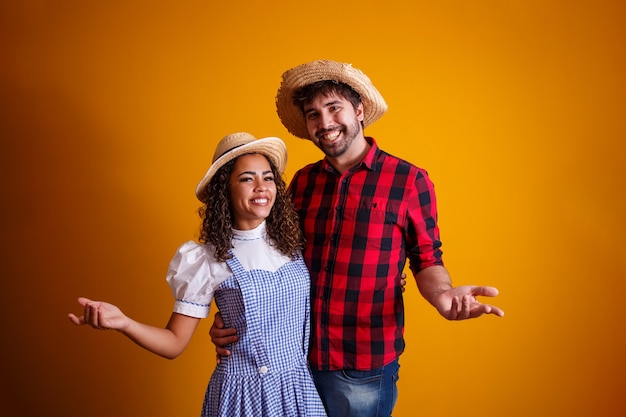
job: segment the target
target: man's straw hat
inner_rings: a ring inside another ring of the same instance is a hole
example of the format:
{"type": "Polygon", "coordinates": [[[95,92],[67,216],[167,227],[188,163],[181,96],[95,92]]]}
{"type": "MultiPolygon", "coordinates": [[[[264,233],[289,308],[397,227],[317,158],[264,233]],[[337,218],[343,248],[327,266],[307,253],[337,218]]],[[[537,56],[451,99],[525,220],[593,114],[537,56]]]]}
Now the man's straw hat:
{"type": "Polygon", "coordinates": [[[225,136],[218,144],[215,150],[211,166],[196,187],[196,196],[201,202],[206,203],[207,195],[206,187],[216,172],[223,166],[230,161],[244,154],[256,153],[264,155],[270,159],[281,175],[286,167],[287,157],[287,151],[285,143],[279,138],[275,137],[268,137],[257,140],[253,135],[245,132],[239,132],[225,136]]]}
{"type": "Polygon", "coordinates": [[[327,60],[318,60],[295,67],[283,73],[281,83],[276,98],[277,113],[283,124],[291,134],[304,139],[309,139],[309,135],[304,117],[300,108],[293,103],[293,95],[298,89],[318,81],[327,80],[338,81],[348,85],[360,95],[364,109],[364,116],[363,125],[366,127],[381,117],[387,111],[387,105],[382,96],[364,73],[348,64],[327,60]]]}

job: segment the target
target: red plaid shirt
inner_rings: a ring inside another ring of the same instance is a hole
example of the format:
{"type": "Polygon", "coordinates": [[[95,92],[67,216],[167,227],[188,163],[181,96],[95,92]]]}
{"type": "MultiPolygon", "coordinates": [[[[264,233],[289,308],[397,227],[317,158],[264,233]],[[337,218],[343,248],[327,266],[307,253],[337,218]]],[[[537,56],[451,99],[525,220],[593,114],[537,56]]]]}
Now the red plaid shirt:
{"type": "Polygon", "coordinates": [[[312,285],[311,295],[312,313],[310,361],[312,367],[319,370],[358,369],[369,370],[384,366],[398,357],[404,349],[404,310],[400,279],[407,257],[413,274],[431,265],[443,265],[439,236],[434,188],[425,170],[416,167],[379,149],[373,138],[366,138],[373,145],[360,164],[341,174],[324,159],[301,169],[295,175],[290,186],[307,243],[303,255],[310,270],[312,285]]]}

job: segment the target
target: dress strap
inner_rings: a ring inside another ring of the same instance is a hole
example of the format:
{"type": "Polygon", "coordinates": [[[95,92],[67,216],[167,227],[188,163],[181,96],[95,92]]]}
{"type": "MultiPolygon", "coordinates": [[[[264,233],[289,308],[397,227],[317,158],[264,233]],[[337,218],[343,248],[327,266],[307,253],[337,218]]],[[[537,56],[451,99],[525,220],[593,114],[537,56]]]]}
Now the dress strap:
{"type": "Polygon", "coordinates": [[[262,328],[262,313],[259,308],[259,297],[263,297],[265,294],[258,294],[254,285],[254,277],[252,273],[245,270],[242,264],[233,253],[232,249],[228,252],[233,256],[225,261],[231,269],[241,291],[244,304],[247,327],[250,342],[254,350],[257,369],[266,368],[270,365],[268,356],[263,339],[262,328]]]}
{"type": "Polygon", "coordinates": [[[246,271],[241,263],[234,254],[232,248],[228,251],[231,256],[231,258],[226,260],[226,262],[229,267],[233,272],[233,273],[236,279],[237,278],[247,275],[247,271],[246,271]]]}

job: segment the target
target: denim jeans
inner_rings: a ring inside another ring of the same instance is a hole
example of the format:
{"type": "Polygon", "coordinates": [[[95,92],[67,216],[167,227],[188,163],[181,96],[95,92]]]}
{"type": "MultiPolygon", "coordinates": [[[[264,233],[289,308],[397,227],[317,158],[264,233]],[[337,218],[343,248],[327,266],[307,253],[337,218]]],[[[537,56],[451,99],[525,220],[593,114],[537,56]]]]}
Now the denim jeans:
{"type": "Polygon", "coordinates": [[[333,371],[324,371],[312,370],[314,381],[326,409],[328,417],[390,417],[397,399],[397,381],[399,377],[399,367],[398,358],[386,366],[368,371],[345,370],[333,371]]]}

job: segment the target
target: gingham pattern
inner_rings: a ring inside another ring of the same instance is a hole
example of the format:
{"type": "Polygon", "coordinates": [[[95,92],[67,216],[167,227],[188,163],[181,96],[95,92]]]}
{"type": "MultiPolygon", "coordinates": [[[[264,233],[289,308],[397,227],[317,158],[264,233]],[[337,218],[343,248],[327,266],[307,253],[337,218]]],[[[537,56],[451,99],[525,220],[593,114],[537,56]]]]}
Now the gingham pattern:
{"type": "Polygon", "coordinates": [[[230,347],[232,355],[222,359],[212,376],[206,394],[201,416],[326,416],[322,403],[317,393],[308,367],[307,358],[309,334],[310,304],[309,300],[310,284],[308,272],[302,259],[285,264],[275,272],[259,270],[245,271],[238,259],[234,257],[226,262],[235,274],[220,285],[215,295],[215,300],[227,327],[236,327],[240,341],[230,347]]]}

